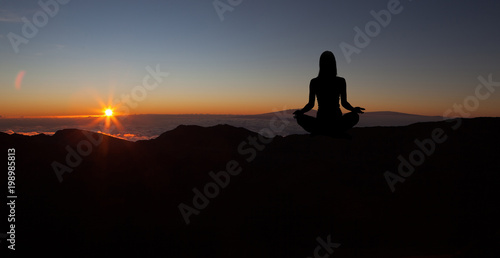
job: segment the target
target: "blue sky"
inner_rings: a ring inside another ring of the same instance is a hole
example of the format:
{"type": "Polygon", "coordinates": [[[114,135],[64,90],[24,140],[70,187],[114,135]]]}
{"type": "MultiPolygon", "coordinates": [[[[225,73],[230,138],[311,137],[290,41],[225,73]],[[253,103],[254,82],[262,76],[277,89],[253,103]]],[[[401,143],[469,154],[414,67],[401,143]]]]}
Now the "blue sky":
{"type": "MultiPolygon", "coordinates": [[[[133,113],[261,113],[284,108],[300,108],[306,103],[309,80],[317,75],[319,55],[325,50],[331,50],[337,57],[339,74],[347,79],[349,99],[353,105],[366,107],[368,111],[388,110],[429,115],[441,115],[445,110],[474,92],[478,77],[493,74],[493,79],[500,82],[498,15],[500,4],[496,1],[434,1],[426,0],[400,1],[401,12],[392,15],[390,23],[380,31],[360,53],[351,56],[352,62],[347,62],[339,46],[343,42],[354,45],[355,27],[362,28],[375,18],[369,12],[387,10],[388,0],[356,1],[276,1],[244,0],[220,20],[212,1],[161,1],[157,0],[93,1],[71,0],[59,9],[28,43],[19,45],[19,53],[15,53],[8,37],[9,33],[22,34],[22,16],[32,21],[34,15],[42,10],[37,1],[0,1],[0,116],[89,114],[99,107],[97,99],[105,100],[129,93],[134,86],[139,85],[146,74],[145,67],[160,65],[161,69],[169,73],[169,77],[134,109],[133,113]],[[21,87],[15,88],[15,80],[21,70],[25,72],[21,87]]],[[[482,102],[475,115],[499,116],[497,109],[500,98],[498,92],[482,102]]]]}

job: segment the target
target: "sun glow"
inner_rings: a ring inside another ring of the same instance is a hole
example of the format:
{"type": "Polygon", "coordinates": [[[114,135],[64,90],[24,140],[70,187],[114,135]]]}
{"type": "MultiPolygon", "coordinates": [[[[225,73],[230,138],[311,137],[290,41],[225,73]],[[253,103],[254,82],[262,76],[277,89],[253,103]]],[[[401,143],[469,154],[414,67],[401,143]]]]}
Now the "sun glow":
{"type": "Polygon", "coordinates": [[[123,113],[119,111],[120,109],[120,104],[112,105],[112,101],[113,97],[111,92],[108,97],[108,101],[106,102],[102,100],[99,96],[95,96],[96,101],[99,107],[93,110],[98,114],[94,120],[90,123],[89,127],[95,127],[94,131],[98,131],[104,133],[111,134],[115,134],[120,131],[124,131],[124,128],[120,121],[120,118],[123,118],[123,113]]]}
{"type": "Polygon", "coordinates": [[[113,115],[113,110],[109,109],[107,109],[104,111],[105,115],[109,117],[113,115]]]}

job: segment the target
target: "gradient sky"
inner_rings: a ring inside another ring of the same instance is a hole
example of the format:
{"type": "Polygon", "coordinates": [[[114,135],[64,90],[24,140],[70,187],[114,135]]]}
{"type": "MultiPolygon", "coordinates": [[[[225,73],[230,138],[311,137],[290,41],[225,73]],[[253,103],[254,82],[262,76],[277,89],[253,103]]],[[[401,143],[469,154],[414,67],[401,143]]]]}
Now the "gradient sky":
{"type": "MultiPolygon", "coordinates": [[[[146,98],[130,109],[130,113],[144,114],[148,113],[165,114],[193,113],[236,114],[264,113],[287,108],[301,108],[306,104],[309,80],[317,75],[319,55],[325,50],[331,50],[337,57],[339,75],[346,78],[348,85],[348,100],[354,106],[362,106],[368,111],[394,111],[427,115],[441,115],[456,103],[462,104],[465,98],[474,94],[480,76],[492,75],[494,81],[500,81],[500,33],[498,33],[500,1],[461,1],[401,0],[402,13],[392,15],[390,23],[380,31],[360,53],[351,56],[352,62],[347,62],[339,46],[342,41],[354,46],[355,26],[363,29],[367,23],[374,20],[369,11],[386,10],[389,0],[315,0],[307,1],[274,0],[245,0],[226,13],[222,22],[211,1],[193,0],[162,1],[158,0],[73,0],[61,7],[28,43],[19,45],[19,53],[15,53],[8,36],[10,32],[22,36],[23,16],[30,21],[42,10],[37,1],[0,1],[0,116],[100,115],[103,103],[130,93],[148,73],[145,68],[158,66],[170,75],[155,89],[147,92],[146,98]]],[[[500,92],[499,87],[490,97],[481,101],[471,116],[500,116],[500,92]]]]}

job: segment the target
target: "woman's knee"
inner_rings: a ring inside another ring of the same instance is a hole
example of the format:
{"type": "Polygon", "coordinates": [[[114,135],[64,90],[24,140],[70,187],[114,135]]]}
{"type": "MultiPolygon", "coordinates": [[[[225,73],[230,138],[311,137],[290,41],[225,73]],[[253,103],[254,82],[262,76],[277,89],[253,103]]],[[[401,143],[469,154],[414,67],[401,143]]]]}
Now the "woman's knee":
{"type": "Polygon", "coordinates": [[[354,112],[352,112],[345,114],[343,117],[344,122],[347,127],[352,127],[358,123],[359,121],[359,114],[354,112]]]}

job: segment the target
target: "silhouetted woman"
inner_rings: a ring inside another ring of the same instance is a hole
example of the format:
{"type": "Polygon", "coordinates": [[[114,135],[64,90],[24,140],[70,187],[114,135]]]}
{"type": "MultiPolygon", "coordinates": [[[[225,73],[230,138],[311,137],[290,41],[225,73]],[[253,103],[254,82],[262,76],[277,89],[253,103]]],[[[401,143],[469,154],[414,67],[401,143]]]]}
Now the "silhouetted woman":
{"type": "Polygon", "coordinates": [[[347,100],[346,87],[346,82],[344,78],[337,76],[337,69],[336,60],[334,54],[329,51],[324,51],[320,57],[319,72],[318,76],[311,80],[309,89],[309,101],[303,109],[294,112],[295,117],[299,125],[312,134],[317,134],[333,136],[345,135],[345,131],[351,128],[357,124],[359,120],[359,113],[363,113],[364,108],[358,107],[352,107],[347,100]],[[318,110],[316,118],[303,114],[309,111],[314,107],[316,97],[318,101],[318,110]],[[343,107],[351,112],[343,115],[340,109],[339,100],[343,107]]]}

